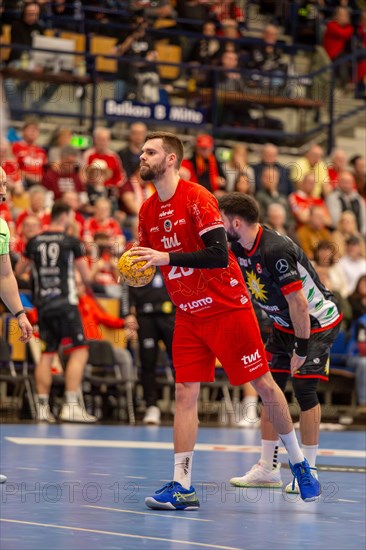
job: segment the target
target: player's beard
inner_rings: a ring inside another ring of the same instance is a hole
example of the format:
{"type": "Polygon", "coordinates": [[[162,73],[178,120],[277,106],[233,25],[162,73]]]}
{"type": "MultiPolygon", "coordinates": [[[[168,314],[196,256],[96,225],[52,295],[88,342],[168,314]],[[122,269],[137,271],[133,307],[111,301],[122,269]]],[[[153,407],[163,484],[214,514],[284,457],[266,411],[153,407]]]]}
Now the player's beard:
{"type": "Polygon", "coordinates": [[[155,166],[151,166],[145,165],[140,166],[140,176],[142,180],[147,181],[155,181],[165,174],[166,170],[165,157],[164,160],[159,164],[155,166]]]}
{"type": "Polygon", "coordinates": [[[228,242],[233,243],[238,242],[240,239],[240,235],[231,227],[226,230],[227,238],[228,242]]]}

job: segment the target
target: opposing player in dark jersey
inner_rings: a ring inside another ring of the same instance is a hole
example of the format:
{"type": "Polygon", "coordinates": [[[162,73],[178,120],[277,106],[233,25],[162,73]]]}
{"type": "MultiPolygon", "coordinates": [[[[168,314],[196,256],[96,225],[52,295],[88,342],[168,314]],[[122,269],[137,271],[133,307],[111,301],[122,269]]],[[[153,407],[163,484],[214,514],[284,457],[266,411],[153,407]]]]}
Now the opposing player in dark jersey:
{"type": "MultiPolygon", "coordinates": [[[[302,250],[289,238],[259,224],[259,212],[257,202],[251,197],[241,193],[231,193],[220,198],[219,205],[227,235],[253,298],[273,321],[273,332],[266,346],[267,356],[273,376],[279,386],[284,390],[290,376],[300,408],[300,427],[303,452],[311,467],[314,468],[317,454],[321,411],[317,395],[317,386],[319,379],[328,380],[329,356],[330,348],[338,333],[342,317],[331,293],[323,286],[312,265],[302,250]]],[[[280,466],[277,462],[278,434],[264,407],[262,417],[262,453],[260,461],[245,476],[233,478],[230,483],[237,486],[282,487],[280,466]]],[[[287,492],[298,492],[298,486],[291,484],[285,488],[287,492]]]]}
{"type": "Polygon", "coordinates": [[[214,381],[216,356],[220,361],[232,384],[239,385],[251,381],[273,421],[289,453],[293,473],[299,483],[303,500],[314,500],[320,493],[320,484],[312,475],[299,447],[293,427],[288,415],[288,406],[283,393],[273,380],[268,367],[258,325],[241,272],[233,254],[228,251],[226,235],[215,197],[202,186],[180,179],[178,173],[183,156],[182,142],[173,134],[161,132],[148,135],[142,150],[140,172],[142,179],[153,181],[157,191],[142,206],[139,216],[139,244],[131,252],[147,262],[143,269],[160,264],[168,292],[177,309],[173,345],[173,361],[176,374],[176,410],[174,424],[174,438],[175,460],[173,480],[144,501],[148,507],[160,509],[194,509],[200,505],[194,488],[191,484],[192,460],[198,425],[197,402],[201,382],[214,381]]]}
{"type": "Polygon", "coordinates": [[[77,268],[86,284],[90,282],[89,269],[80,240],[66,234],[66,230],[73,220],[73,213],[70,207],[61,201],[56,201],[52,209],[50,225],[46,231],[32,238],[27,244],[24,256],[15,268],[20,275],[30,264],[34,283],[34,301],[38,311],[40,339],[44,344],[40,358],[35,370],[36,387],[38,396],[37,409],[39,421],[56,422],[49,408],[49,394],[52,382],[51,367],[55,355],[61,345],[69,357],[65,374],[65,402],[61,410],[60,419],[65,421],[86,422],[95,422],[96,418],[88,415],[82,404],[78,402],[77,394],[80,388],[84,369],[88,358],[88,348],[84,338],[83,328],[78,310],[78,299],[76,289],[74,268],[77,268]]]}

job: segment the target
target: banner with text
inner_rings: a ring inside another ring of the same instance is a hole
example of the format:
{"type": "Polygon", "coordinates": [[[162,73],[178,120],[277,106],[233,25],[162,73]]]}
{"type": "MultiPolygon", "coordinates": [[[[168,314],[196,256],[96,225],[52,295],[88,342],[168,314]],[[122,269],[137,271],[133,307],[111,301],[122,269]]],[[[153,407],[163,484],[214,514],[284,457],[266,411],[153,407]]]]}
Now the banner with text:
{"type": "Polygon", "coordinates": [[[200,110],[188,108],[184,106],[169,106],[161,104],[143,104],[129,100],[118,102],[112,99],[104,100],[104,116],[109,117],[134,118],[140,120],[150,120],[160,122],[181,123],[185,123],[198,126],[205,123],[205,112],[200,110]]]}

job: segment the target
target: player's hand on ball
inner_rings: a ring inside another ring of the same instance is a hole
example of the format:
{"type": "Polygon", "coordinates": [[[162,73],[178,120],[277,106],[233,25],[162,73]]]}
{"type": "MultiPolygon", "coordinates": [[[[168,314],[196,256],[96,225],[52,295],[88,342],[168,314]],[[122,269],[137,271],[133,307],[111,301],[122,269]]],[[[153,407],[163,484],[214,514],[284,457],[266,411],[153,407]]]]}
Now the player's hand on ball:
{"type": "Polygon", "coordinates": [[[151,282],[157,269],[154,265],[146,266],[146,262],[137,256],[132,249],[123,254],[119,259],[118,264],[118,269],[121,275],[122,281],[133,287],[141,287],[146,285],[151,282]]]}
{"type": "Polygon", "coordinates": [[[159,251],[149,248],[135,246],[130,249],[130,253],[139,258],[133,258],[132,263],[136,263],[140,261],[145,261],[146,263],[141,269],[143,272],[151,266],[160,266],[169,265],[170,258],[169,257],[169,253],[159,251]]]}

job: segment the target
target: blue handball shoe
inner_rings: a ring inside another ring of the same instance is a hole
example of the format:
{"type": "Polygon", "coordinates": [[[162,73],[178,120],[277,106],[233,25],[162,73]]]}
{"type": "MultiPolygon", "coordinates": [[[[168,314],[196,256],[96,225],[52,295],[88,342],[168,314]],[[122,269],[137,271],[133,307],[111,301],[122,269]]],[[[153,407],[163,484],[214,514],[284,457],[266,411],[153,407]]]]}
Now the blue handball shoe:
{"type": "Polygon", "coordinates": [[[310,466],[306,458],[304,461],[293,465],[289,462],[292,473],[294,477],[293,484],[293,490],[295,485],[295,481],[297,481],[300,492],[301,497],[303,501],[308,502],[314,501],[321,493],[321,486],[317,478],[316,473],[312,474],[311,470],[314,470],[316,472],[317,469],[310,466]]]}
{"type": "Polygon", "coordinates": [[[153,496],[145,498],[145,503],[149,508],[161,510],[191,510],[198,509],[200,505],[196,492],[192,485],[187,491],[179,482],[172,481],[167,484],[156,492],[153,496]]]}

